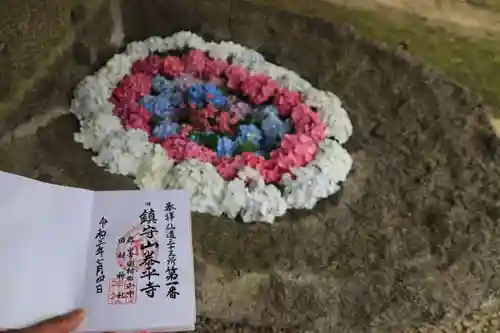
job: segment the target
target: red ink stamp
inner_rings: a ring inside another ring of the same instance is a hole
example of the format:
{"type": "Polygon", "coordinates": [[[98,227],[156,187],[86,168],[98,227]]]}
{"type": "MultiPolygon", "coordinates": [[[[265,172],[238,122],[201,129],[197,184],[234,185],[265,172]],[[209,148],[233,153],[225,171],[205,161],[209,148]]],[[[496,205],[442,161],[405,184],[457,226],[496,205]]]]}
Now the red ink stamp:
{"type": "Polygon", "coordinates": [[[116,258],[119,266],[126,271],[126,275],[132,276],[137,272],[141,272],[146,268],[145,261],[153,259],[158,261],[159,244],[156,238],[149,238],[144,235],[144,232],[141,226],[136,226],[131,229],[122,237],[118,240],[118,244],[116,250],[116,258]]]}
{"type": "Polygon", "coordinates": [[[131,304],[136,303],[137,297],[137,288],[136,279],[131,276],[124,278],[113,278],[109,279],[108,304],[115,305],[127,304],[131,304]]]}

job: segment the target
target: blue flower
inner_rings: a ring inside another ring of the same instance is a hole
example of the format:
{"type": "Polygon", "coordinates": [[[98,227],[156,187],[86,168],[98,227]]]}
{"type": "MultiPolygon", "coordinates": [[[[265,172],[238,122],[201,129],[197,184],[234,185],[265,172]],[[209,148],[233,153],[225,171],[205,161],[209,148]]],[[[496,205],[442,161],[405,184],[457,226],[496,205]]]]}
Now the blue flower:
{"type": "Polygon", "coordinates": [[[269,114],[273,114],[278,115],[278,108],[273,105],[266,105],[268,106],[254,108],[251,114],[251,118],[253,122],[262,122],[269,114]]]}
{"type": "Polygon", "coordinates": [[[280,139],[287,133],[291,131],[291,125],[289,121],[285,121],[281,120],[278,116],[273,113],[269,113],[265,119],[262,122],[260,126],[263,133],[263,136],[275,139],[280,139]]]}
{"type": "Polygon", "coordinates": [[[274,105],[267,105],[262,108],[262,112],[267,116],[267,115],[272,114],[276,116],[278,116],[279,112],[278,108],[274,105]]]}
{"type": "Polygon", "coordinates": [[[155,127],[152,132],[154,136],[161,139],[165,139],[170,136],[178,134],[180,131],[180,125],[167,119],[165,119],[157,125],[155,127]]]}
{"type": "Polygon", "coordinates": [[[148,95],[146,95],[139,100],[139,104],[143,105],[145,108],[149,110],[153,108],[153,105],[156,101],[156,96],[148,95]]]}
{"type": "Polygon", "coordinates": [[[235,142],[229,138],[224,136],[220,136],[218,140],[216,150],[217,156],[222,157],[228,156],[232,156],[237,146],[235,142]]]}
{"type": "Polygon", "coordinates": [[[237,141],[240,143],[249,141],[256,145],[258,145],[260,141],[262,138],[262,134],[259,128],[252,124],[248,124],[250,125],[240,125],[238,128],[238,134],[237,141]]]}
{"type": "Polygon", "coordinates": [[[203,89],[203,85],[199,84],[195,84],[188,89],[188,92],[189,104],[194,104],[198,107],[202,107],[204,106],[205,98],[205,92],[203,89]]]}
{"type": "Polygon", "coordinates": [[[183,101],[182,93],[167,94],[165,93],[157,96],[146,95],[138,102],[142,105],[152,114],[160,117],[165,118],[174,116],[177,112],[183,101]]]}
{"type": "Polygon", "coordinates": [[[208,94],[212,94],[215,95],[220,94],[220,92],[215,84],[211,83],[206,83],[202,85],[203,90],[208,94]]]}
{"type": "Polygon", "coordinates": [[[152,79],[152,90],[158,94],[166,92],[171,93],[175,91],[176,90],[176,86],[174,82],[169,80],[159,74],[152,79]]]}
{"type": "Polygon", "coordinates": [[[164,98],[168,99],[172,107],[179,108],[185,104],[185,100],[184,95],[182,92],[175,92],[167,93],[169,92],[164,92],[159,95],[158,98],[164,98]]]}
{"type": "Polygon", "coordinates": [[[207,97],[207,101],[217,108],[222,108],[226,105],[227,101],[227,97],[221,94],[219,94],[214,96],[210,98],[207,97]]]}
{"type": "Polygon", "coordinates": [[[268,152],[272,151],[277,148],[278,148],[279,144],[279,139],[278,139],[271,137],[265,137],[261,140],[260,145],[260,147],[262,151],[268,152]]]}

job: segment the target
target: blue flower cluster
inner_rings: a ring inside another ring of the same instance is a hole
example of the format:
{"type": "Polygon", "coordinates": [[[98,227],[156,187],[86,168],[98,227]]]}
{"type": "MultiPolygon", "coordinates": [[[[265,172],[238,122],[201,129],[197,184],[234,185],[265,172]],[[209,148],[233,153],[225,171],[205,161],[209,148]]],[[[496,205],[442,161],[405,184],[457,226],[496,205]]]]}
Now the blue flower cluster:
{"type": "Polygon", "coordinates": [[[188,96],[188,101],[191,106],[195,106],[197,108],[201,108],[205,107],[208,102],[217,108],[222,108],[226,105],[227,101],[226,96],[219,90],[215,84],[211,83],[204,83],[202,84],[196,84],[190,87],[187,92],[188,96]]]}
{"type": "Polygon", "coordinates": [[[290,132],[293,129],[289,120],[283,120],[279,118],[277,108],[273,106],[265,106],[267,107],[255,109],[253,114],[262,114],[260,127],[254,124],[239,125],[236,137],[234,139],[226,136],[221,136],[218,141],[216,151],[217,155],[221,157],[228,156],[232,156],[241,146],[250,144],[254,146],[258,155],[262,155],[278,147],[279,143],[285,134],[290,132]]]}
{"type": "MultiPolygon", "coordinates": [[[[172,135],[180,134],[181,126],[178,122],[179,112],[187,104],[197,108],[203,108],[209,103],[219,109],[226,107],[228,103],[228,99],[220,89],[213,83],[199,83],[194,81],[186,87],[186,80],[170,80],[158,74],[152,81],[152,93],[143,97],[139,102],[153,115],[157,117],[152,133],[156,138],[165,139],[172,135]]],[[[237,134],[233,137],[225,136],[214,133],[204,133],[211,137],[215,137],[210,146],[214,147],[219,157],[232,156],[238,151],[253,151],[260,155],[264,155],[268,152],[278,147],[283,136],[291,131],[292,127],[289,119],[284,120],[279,117],[277,108],[271,105],[254,108],[247,118],[247,122],[237,126],[237,134]]],[[[194,140],[203,145],[203,139],[199,137],[194,140]]]]}

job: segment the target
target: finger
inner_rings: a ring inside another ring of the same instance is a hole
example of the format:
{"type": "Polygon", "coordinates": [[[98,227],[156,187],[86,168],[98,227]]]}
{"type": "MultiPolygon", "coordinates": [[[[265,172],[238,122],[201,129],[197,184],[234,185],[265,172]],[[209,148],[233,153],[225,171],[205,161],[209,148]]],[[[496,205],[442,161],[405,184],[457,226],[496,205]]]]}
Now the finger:
{"type": "Polygon", "coordinates": [[[85,314],[83,310],[79,309],[63,315],[55,317],[32,326],[22,330],[22,333],[68,333],[74,331],[80,325],[84,318],[85,314]]]}

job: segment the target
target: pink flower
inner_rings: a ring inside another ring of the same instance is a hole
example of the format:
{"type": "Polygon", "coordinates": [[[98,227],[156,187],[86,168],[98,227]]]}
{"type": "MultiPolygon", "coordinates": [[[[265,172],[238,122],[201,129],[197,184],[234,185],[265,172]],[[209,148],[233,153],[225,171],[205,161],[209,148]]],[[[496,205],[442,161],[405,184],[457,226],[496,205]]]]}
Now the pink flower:
{"type": "Polygon", "coordinates": [[[281,143],[281,147],[270,153],[270,159],[265,161],[264,167],[260,171],[267,183],[279,182],[283,174],[288,173],[294,168],[305,166],[313,159],[317,149],[317,146],[311,138],[302,134],[294,134],[292,135],[286,134],[281,143]]]}
{"type": "Polygon", "coordinates": [[[274,97],[274,105],[278,106],[280,116],[284,117],[288,117],[290,113],[293,108],[301,103],[301,97],[299,92],[295,91],[290,91],[285,88],[281,88],[278,92],[274,97]]]}
{"type": "Polygon", "coordinates": [[[202,162],[212,163],[217,156],[216,153],[207,147],[200,145],[193,141],[189,140],[185,147],[184,159],[196,159],[202,162]]]}
{"type": "Polygon", "coordinates": [[[205,162],[212,163],[216,157],[216,153],[208,148],[203,146],[199,145],[186,137],[183,137],[179,135],[173,135],[175,136],[170,136],[161,144],[166,151],[169,157],[173,158],[176,162],[181,162],[187,159],[196,159],[205,162]]]}
{"type": "Polygon", "coordinates": [[[264,167],[265,160],[264,157],[254,154],[256,153],[247,152],[243,152],[241,155],[244,161],[246,166],[248,166],[257,170],[259,170],[264,167]]]}
{"type": "Polygon", "coordinates": [[[277,162],[273,160],[264,160],[266,161],[263,163],[263,167],[259,170],[264,179],[266,183],[278,183],[281,179],[282,172],[280,168],[279,167],[277,162]]]}
{"type": "Polygon", "coordinates": [[[189,124],[183,124],[181,128],[180,134],[179,135],[185,138],[187,138],[187,137],[192,130],[193,130],[193,126],[192,126],[189,124]]]}
{"type": "Polygon", "coordinates": [[[236,176],[238,171],[245,166],[245,162],[241,156],[233,157],[227,157],[221,158],[217,160],[215,165],[217,170],[221,177],[228,181],[233,180],[236,176]]]}
{"type": "Polygon", "coordinates": [[[191,73],[195,74],[200,75],[202,74],[205,68],[208,59],[206,55],[203,51],[199,50],[190,50],[187,54],[183,56],[182,60],[185,66],[185,70],[187,73],[191,73]]]}
{"type": "Polygon", "coordinates": [[[278,88],[278,84],[267,76],[259,74],[260,75],[252,75],[246,78],[242,84],[241,89],[244,94],[251,99],[252,103],[257,104],[261,104],[265,102],[274,95],[278,88]]]}
{"type": "Polygon", "coordinates": [[[132,129],[130,128],[144,130],[149,135],[151,134],[150,129],[149,122],[138,114],[130,114],[128,118],[124,121],[124,127],[127,129],[132,129]]]}
{"type": "Polygon", "coordinates": [[[214,130],[223,134],[228,135],[232,135],[234,134],[234,130],[232,129],[230,116],[229,113],[225,112],[221,112],[216,118],[216,124],[211,128],[214,130]]]}
{"type": "Polygon", "coordinates": [[[246,69],[245,70],[242,66],[236,65],[231,65],[225,70],[225,74],[228,80],[227,84],[228,88],[234,90],[238,90],[243,81],[249,76],[249,74],[246,69]]]}
{"type": "Polygon", "coordinates": [[[146,121],[150,121],[151,117],[151,115],[144,106],[141,105],[136,102],[132,102],[128,103],[123,103],[118,106],[117,105],[113,111],[113,114],[121,118],[123,120],[121,121],[126,121],[129,117],[129,116],[133,114],[145,119],[146,121]]]}
{"type": "Polygon", "coordinates": [[[325,137],[326,130],[326,126],[319,117],[319,115],[304,104],[300,103],[292,109],[291,116],[296,133],[301,134],[307,135],[312,138],[315,143],[322,141],[325,137]]]}
{"type": "Polygon", "coordinates": [[[138,60],[133,64],[131,68],[131,72],[134,74],[141,72],[152,76],[158,74],[159,70],[162,65],[162,60],[159,56],[153,55],[154,56],[149,56],[144,59],[138,60]]]}
{"type": "Polygon", "coordinates": [[[225,61],[216,59],[214,60],[207,59],[203,74],[205,78],[209,80],[216,79],[220,78],[221,76],[224,72],[229,66],[229,64],[225,61]]]}
{"type": "Polygon", "coordinates": [[[120,82],[118,87],[113,90],[111,101],[116,105],[125,102],[130,102],[139,100],[142,97],[148,94],[151,90],[151,85],[152,77],[147,74],[141,72],[131,75],[126,75],[120,82]]]}
{"type": "Polygon", "coordinates": [[[151,114],[142,106],[135,102],[129,103],[124,103],[118,106],[113,110],[113,114],[121,118],[122,123],[125,129],[129,129],[131,128],[144,130],[146,133],[151,134],[151,130],[149,124],[151,118],[151,114]]]}
{"type": "Polygon", "coordinates": [[[173,159],[178,162],[182,162],[184,159],[186,145],[189,140],[185,138],[178,135],[174,135],[168,137],[163,141],[162,146],[166,151],[169,157],[173,159]]]}
{"type": "Polygon", "coordinates": [[[179,57],[171,56],[167,56],[163,61],[163,63],[160,69],[161,74],[172,77],[176,77],[184,73],[185,68],[184,64],[179,57]]]}

